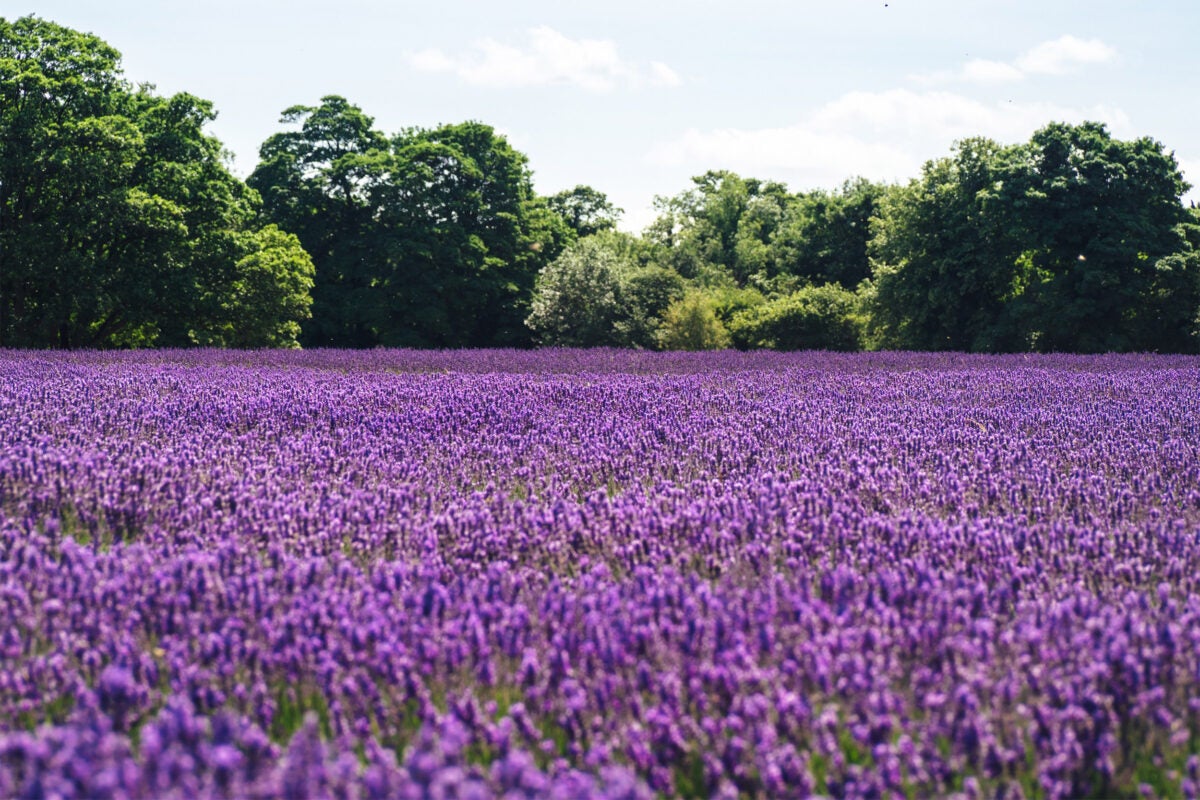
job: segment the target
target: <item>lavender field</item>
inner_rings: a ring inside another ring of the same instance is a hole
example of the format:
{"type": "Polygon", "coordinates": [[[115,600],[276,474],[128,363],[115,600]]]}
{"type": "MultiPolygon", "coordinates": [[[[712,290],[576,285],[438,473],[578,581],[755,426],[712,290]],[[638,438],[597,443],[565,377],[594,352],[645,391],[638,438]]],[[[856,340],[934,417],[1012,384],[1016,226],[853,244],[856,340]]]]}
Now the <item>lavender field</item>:
{"type": "Polygon", "coordinates": [[[0,353],[0,798],[971,797],[1195,797],[1200,790],[1200,359],[1157,357],[986,357],[908,354],[660,354],[615,352],[194,352],[64,354],[0,353]]]}

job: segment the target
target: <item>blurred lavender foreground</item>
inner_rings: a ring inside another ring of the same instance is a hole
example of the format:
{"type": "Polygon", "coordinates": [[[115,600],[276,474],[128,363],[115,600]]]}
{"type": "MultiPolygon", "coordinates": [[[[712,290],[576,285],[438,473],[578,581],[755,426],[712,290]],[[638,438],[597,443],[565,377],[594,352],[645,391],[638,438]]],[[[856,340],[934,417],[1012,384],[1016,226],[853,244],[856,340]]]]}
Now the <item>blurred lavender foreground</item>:
{"type": "Polygon", "coordinates": [[[1196,797],[1200,781],[1200,359],[1181,357],[986,357],[909,354],[656,354],[615,352],[179,352],[68,354],[0,352],[0,798],[832,797],[1196,797]]]}

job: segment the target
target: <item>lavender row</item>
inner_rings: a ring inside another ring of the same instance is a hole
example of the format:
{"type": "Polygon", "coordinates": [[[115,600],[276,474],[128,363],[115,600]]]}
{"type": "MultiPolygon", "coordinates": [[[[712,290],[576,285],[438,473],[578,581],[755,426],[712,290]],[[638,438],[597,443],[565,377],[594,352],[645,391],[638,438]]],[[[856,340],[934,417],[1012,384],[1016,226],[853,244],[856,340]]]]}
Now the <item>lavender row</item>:
{"type": "Polygon", "coordinates": [[[1068,796],[1127,793],[1193,797],[1200,785],[1200,361],[1146,357],[1038,358],[713,354],[708,361],[603,352],[418,354],[391,351],[365,353],[0,356],[0,607],[8,624],[0,641],[0,795],[123,796],[423,796],[807,796],[1068,796]]]}
{"type": "Polygon", "coordinates": [[[763,370],[811,370],[824,373],[929,370],[991,371],[995,369],[1026,368],[1105,373],[1175,368],[1195,369],[1196,357],[1185,355],[1131,354],[1109,355],[1036,354],[972,354],[949,352],[782,352],[763,350],[748,351],[662,352],[601,347],[588,349],[507,349],[447,350],[357,349],[273,350],[181,349],[23,352],[10,350],[4,361],[21,369],[56,370],[110,366],[184,368],[242,367],[252,369],[317,369],[337,372],[559,374],[633,374],[660,375],[763,370]]]}

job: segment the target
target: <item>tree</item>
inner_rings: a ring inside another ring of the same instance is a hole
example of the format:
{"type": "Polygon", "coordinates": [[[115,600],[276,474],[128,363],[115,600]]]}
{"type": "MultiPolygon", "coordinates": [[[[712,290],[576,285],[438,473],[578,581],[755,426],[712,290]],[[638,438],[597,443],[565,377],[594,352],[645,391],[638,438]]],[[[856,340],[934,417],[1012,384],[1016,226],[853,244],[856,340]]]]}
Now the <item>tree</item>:
{"type": "Polygon", "coordinates": [[[102,303],[101,297],[73,298],[68,287],[81,285],[100,225],[125,214],[156,211],[128,195],[126,187],[140,153],[142,141],[135,127],[119,115],[126,88],[120,77],[120,54],[99,39],[30,16],[11,22],[0,19],[0,346],[71,345],[74,306],[102,303]]]}
{"type": "Polygon", "coordinates": [[[694,187],[672,198],[657,197],[654,203],[660,215],[645,233],[658,248],[660,262],[689,279],[697,279],[709,285],[731,279],[742,285],[757,271],[763,268],[762,249],[766,247],[782,216],[780,211],[787,201],[786,189],[782,184],[741,177],[729,171],[712,171],[693,178],[694,187]]]}
{"type": "Polygon", "coordinates": [[[319,105],[288,108],[282,120],[301,127],[270,137],[261,149],[261,161],[249,182],[264,195],[268,217],[284,229],[296,233],[315,261],[314,316],[303,337],[306,344],[343,347],[388,346],[447,347],[521,345],[529,343],[529,331],[523,325],[537,272],[560,252],[572,235],[564,222],[533,193],[527,160],[489,127],[475,122],[405,131],[389,139],[374,129],[372,119],[341,97],[327,96],[319,105]]]}
{"type": "Polygon", "coordinates": [[[233,265],[227,289],[212,301],[219,305],[218,324],[209,332],[210,340],[201,343],[235,347],[299,347],[300,321],[307,318],[310,312],[314,270],[311,259],[295,236],[269,225],[263,228],[245,233],[238,238],[237,247],[244,255],[233,265]]]}
{"type": "Polygon", "coordinates": [[[604,231],[615,229],[623,210],[614,206],[604,193],[585,185],[578,185],[573,189],[561,191],[546,198],[547,206],[562,218],[575,232],[578,237],[585,237],[604,231]]]}
{"type": "Polygon", "coordinates": [[[817,349],[832,350],[860,350],[863,346],[862,322],[858,312],[858,298],[850,291],[831,283],[819,287],[807,286],[792,294],[743,311],[735,316],[729,328],[733,340],[739,347],[784,350],[817,349]]]}
{"type": "Polygon", "coordinates": [[[1170,342],[1173,346],[1156,349],[1195,353],[1200,351],[1200,208],[1192,205],[1185,220],[1177,229],[1182,244],[1178,251],[1156,262],[1154,286],[1148,313],[1143,318],[1141,327],[1150,339],[1160,342],[1170,342]]]}
{"type": "Polygon", "coordinates": [[[628,269],[602,242],[586,237],[572,245],[539,274],[526,324],[537,334],[538,342],[544,345],[575,347],[615,346],[621,343],[616,324],[621,317],[624,303],[620,274],[628,269]]]}
{"type": "Polygon", "coordinates": [[[1187,188],[1174,157],[1153,139],[1115,140],[1101,123],[1066,124],[1054,123],[1036,132],[1027,146],[1011,151],[1003,164],[1002,184],[989,192],[996,208],[992,211],[1011,219],[1024,248],[1018,258],[1025,290],[1012,300],[1013,310],[1037,349],[1094,352],[1113,350],[1186,350],[1187,313],[1164,302],[1189,283],[1182,262],[1164,261],[1184,247],[1180,229],[1187,217],[1180,198],[1187,188]]]}
{"type": "Polygon", "coordinates": [[[565,223],[534,193],[528,159],[489,126],[475,121],[431,129],[407,131],[396,139],[395,146],[402,149],[408,141],[437,143],[451,148],[479,171],[478,181],[455,181],[444,189],[477,193],[478,203],[472,211],[459,218],[438,217],[438,223],[457,227],[470,238],[475,236],[485,249],[482,267],[471,276],[470,294],[479,301],[474,308],[457,316],[455,324],[466,332],[460,344],[471,346],[523,346],[530,342],[528,329],[524,324],[536,278],[540,270],[560,254],[572,237],[565,223]]]}
{"type": "Polygon", "coordinates": [[[373,291],[374,254],[385,248],[375,225],[375,193],[392,165],[387,138],[373,128],[373,120],[343,98],[326,95],[319,106],[294,105],[283,112],[281,122],[300,125],[299,129],[272,135],[260,148],[260,162],[247,182],[263,196],[264,216],[282,229],[295,234],[314,261],[313,315],[300,340],[306,345],[362,347],[379,343],[371,319],[381,315],[378,292],[373,291]]]}
{"type": "Polygon", "coordinates": [[[559,346],[618,346],[650,349],[659,347],[659,334],[666,308],[684,295],[686,284],[682,277],[668,268],[641,260],[642,249],[637,239],[627,234],[610,230],[580,239],[541,272],[536,283],[527,324],[535,333],[539,344],[559,346]]]}
{"type": "Polygon", "coordinates": [[[624,272],[620,286],[620,292],[624,302],[615,324],[620,345],[644,349],[652,349],[659,346],[661,330],[667,308],[683,297],[686,291],[686,283],[679,274],[665,267],[653,264],[624,272]]]}
{"type": "Polygon", "coordinates": [[[772,245],[784,218],[786,202],[777,196],[753,196],[748,199],[744,210],[737,222],[737,230],[734,237],[732,273],[740,285],[755,280],[767,279],[779,273],[777,259],[772,245]]]}
{"type": "Polygon", "coordinates": [[[920,179],[883,200],[871,249],[877,264],[872,320],[875,331],[885,345],[926,349],[1084,351],[1131,350],[1190,350],[1196,345],[1190,334],[1194,262],[1186,257],[1186,211],[1179,200],[1186,186],[1173,156],[1154,140],[1115,141],[1101,123],[1055,124],[1037,131],[1029,143],[1005,148],[980,138],[960,143],[953,157],[927,164],[920,179]]]}
{"type": "Polygon", "coordinates": [[[313,271],[311,259],[295,238],[260,222],[261,197],[228,172],[220,142],[204,133],[203,127],[216,116],[209,102],[184,93],[161,99],[143,91],[136,96],[137,120],[145,142],[145,155],[136,172],[136,181],[154,196],[178,207],[186,232],[183,259],[189,268],[177,272],[146,271],[128,289],[159,297],[157,304],[149,295],[136,300],[137,307],[155,314],[158,345],[185,346],[195,344],[248,347],[296,346],[301,321],[309,318],[313,271]]]}
{"type": "Polygon", "coordinates": [[[727,171],[712,171],[692,179],[695,187],[672,198],[655,199],[660,215],[647,231],[647,236],[657,247],[660,261],[708,288],[730,281],[740,286],[754,285],[760,287],[836,283],[852,289],[871,275],[867,246],[871,237],[870,223],[889,188],[860,178],[845,182],[839,190],[790,195],[782,184],[741,177],[727,171]]]}
{"type": "MultiPolygon", "coordinates": [[[[14,346],[91,347],[220,343],[237,266],[253,247],[258,197],[227,171],[221,144],[202,129],[215,116],[210,103],[185,93],[162,99],[147,86],[134,91],[121,77],[119,53],[97,38],[30,16],[11,23],[0,19],[0,344],[14,346]]],[[[303,301],[282,309],[242,308],[239,321],[303,317],[303,301]]],[[[304,265],[302,260],[271,262],[282,270],[304,265]]]]}
{"type": "Polygon", "coordinates": [[[958,143],[952,156],[926,163],[919,178],[883,197],[872,231],[871,254],[876,263],[871,321],[874,334],[884,346],[904,349],[982,351],[1025,350],[1029,345],[1005,304],[1021,290],[1025,276],[1016,258],[1020,251],[1021,232],[988,202],[990,190],[1004,181],[1000,166],[1007,150],[993,141],[975,137],[958,143]]]}
{"type": "Polygon", "coordinates": [[[836,283],[850,290],[871,276],[868,246],[871,238],[870,223],[889,187],[858,178],[846,182],[834,192],[819,190],[796,196],[787,206],[783,218],[770,242],[770,253],[767,257],[776,273],[794,276],[814,285],[836,283]]]}
{"type": "Polygon", "coordinates": [[[701,291],[692,291],[671,305],[666,311],[661,334],[661,344],[664,349],[692,351],[722,349],[729,347],[731,341],[727,330],[715,313],[712,302],[701,291]]]}

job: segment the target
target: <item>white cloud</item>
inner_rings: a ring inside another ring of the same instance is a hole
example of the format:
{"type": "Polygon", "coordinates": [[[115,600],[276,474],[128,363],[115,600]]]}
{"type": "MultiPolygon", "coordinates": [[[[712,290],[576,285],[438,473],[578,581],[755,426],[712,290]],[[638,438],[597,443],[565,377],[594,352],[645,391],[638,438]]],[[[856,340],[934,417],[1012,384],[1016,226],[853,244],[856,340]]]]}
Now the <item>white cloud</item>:
{"type": "Polygon", "coordinates": [[[990,84],[1020,81],[1030,75],[1060,75],[1069,73],[1084,65],[1104,63],[1113,60],[1117,54],[1117,50],[1097,39],[1083,40],[1071,35],[1065,35],[1057,39],[1041,43],[1022,54],[1011,62],[986,59],[971,59],[956,70],[949,71],[945,70],[915,75],[910,78],[923,86],[957,82],[990,84]]]}
{"type": "Polygon", "coordinates": [[[682,79],[674,70],[664,63],[656,61],[650,63],[650,84],[665,87],[675,87],[682,84],[682,79]]]}
{"type": "Polygon", "coordinates": [[[1024,77],[1024,73],[1018,68],[1009,63],[982,59],[973,59],[963,66],[961,74],[963,80],[976,83],[999,83],[1017,81],[1024,77]]]}
{"type": "Polygon", "coordinates": [[[419,52],[407,54],[407,59],[412,67],[420,71],[432,72],[453,70],[455,65],[453,61],[440,51],[435,49],[428,49],[419,52]]]}
{"type": "Polygon", "coordinates": [[[813,185],[831,185],[857,174],[897,177],[915,172],[921,162],[902,149],[890,144],[843,136],[802,126],[750,130],[731,128],[710,131],[690,130],[677,140],[657,146],[648,157],[652,163],[668,166],[693,165],[698,169],[725,168],[762,177],[776,177],[781,170],[804,173],[813,185]]]}
{"type": "Polygon", "coordinates": [[[450,55],[438,49],[429,49],[407,55],[408,64],[419,71],[453,73],[467,84],[493,88],[508,88],[555,85],[570,85],[596,92],[607,92],[619,87],[675,87],[682,83],[680,76],[666,64],[655,61],[645,65],[636,64],[621,58],[614,41],[593,39],[572,39],[546,25],[529,30],[527,46],[517,47],[488,38],[477,42],[472,52],[450,55]]]}
{"type": "Polygon", "coordinates": [[[811,123],[821,129],[839,135],[868,133],[886,140],[897,140],[914,145],[942,142],[947,146],[955,140],[969,136],[984,135],[1003,141],[1024,140],[1038,127],[1055,120],[1074,122],[1092,119],[1120,127],[1129,121],[1122,111],[1101,106],[1080,109],[1046,103],[983,102],[961,94],[943,91],[914,92],[903,88],[880,92],[850,92],[818,109],[811,117],[811,123]]]}
{"type": "Polygon", "coordinates": [[[1108,62],[1117,56],[1114,48],[1097,39],[1083,40],[1068,34],[1055,40],[1042,43],[1027,52],[1017,59],[1016,66],[1026,73],[1045,74],[1061,74],[1071,71],[1078,66],[1108,62]]]}
{"type": "Polygon", "coordinates": [[[726,128],[707,131],[692,129],[673,141],[659,143],[646,158],[650,163],[666,166],[686,166],[694,170],[725,168],[751,175],[784,179],[797,188],[833,185],[856,174],[879,180],[901,180],[916,176],[925,160],[949,154],[953,141],[980,134],[1005,142],[1026,141],[1033,131],[1052,121],[1080,122],[1086,119],[1105,122],[1116,130],[1128,127],[1128,117],[1118,109],[1104,107],[1074,108],[1046,103],[986,103],[952,92],[898,89],[880,92],[853,91],[815,110],[792,126],[759,129],[726,128]]]}

